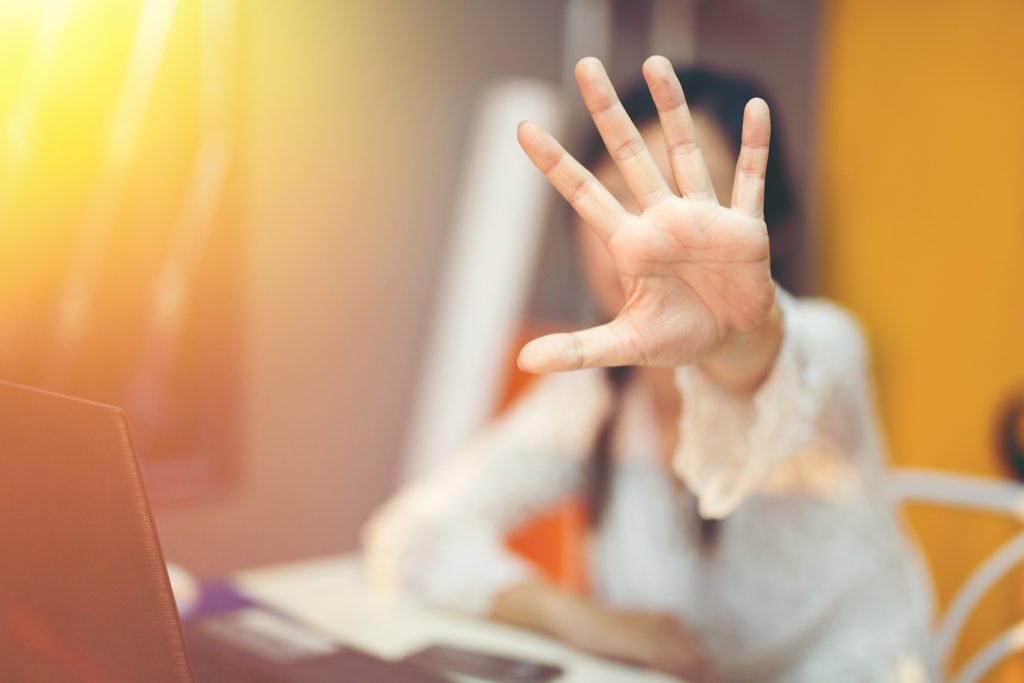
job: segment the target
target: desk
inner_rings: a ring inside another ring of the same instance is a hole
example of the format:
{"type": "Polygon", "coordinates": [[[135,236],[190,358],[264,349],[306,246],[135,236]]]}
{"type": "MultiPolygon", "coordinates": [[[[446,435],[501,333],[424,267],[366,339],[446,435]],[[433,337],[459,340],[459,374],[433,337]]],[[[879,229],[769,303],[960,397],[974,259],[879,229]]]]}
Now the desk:
{"type": "Polygon", "coordinates": [[[397,659],[428,645],[442,643],[560,664],[566,671],[558,683],[679,683],[676,679],[653,673],[640,671],[587,656],[547,638],[517,629],[453,613],[425,608],[407,599],[386,597],[371,593],[367,588],[359,558],[355,556],[333,556],[241,572],[234,577],[240,590],[246,595],[330,633],[341,641],[386,659],[397,659]]]}

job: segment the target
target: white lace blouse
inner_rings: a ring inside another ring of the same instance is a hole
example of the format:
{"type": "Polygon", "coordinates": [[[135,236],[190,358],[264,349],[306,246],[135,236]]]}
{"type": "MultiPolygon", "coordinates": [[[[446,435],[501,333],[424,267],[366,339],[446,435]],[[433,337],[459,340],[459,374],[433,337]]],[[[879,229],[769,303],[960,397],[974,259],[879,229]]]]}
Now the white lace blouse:
{"type": "MultiPolygon", "coordinates": [[[[751,400],[728,394],[695,367],[678,368],[676,378],[683,402],[680,439],[670,467],[661,456],[647,393],[635,382],[626,387],[612,448],[615,465],[609,503],[589,542],[589,568],[595,597],[615,606],[673,611],[700,636],[716,663],[719,681],[917,681],[932,677],[928,641],[931,602],[915,557],[884,490],[885,461],[875,414],[863,337],[850,315],[822,300],[798,300],[779,292],[784,322],[784,340],[772,372],[751,400]],[[723,519],[713,544],[701,545],[695,509],[704,517],[723,519]]],[[[504,415],[488,425],[450,465],[401,492],[372,519],[365,531],[368,570],[375,585],[407,591],[429,603],[485,615],[497,593],[534,575],[530,566],[506,549],[502,540],[509,529],[581,487],[594,434],[610,407],[611,390],[600,370],[544,376],[504,415]]]]}

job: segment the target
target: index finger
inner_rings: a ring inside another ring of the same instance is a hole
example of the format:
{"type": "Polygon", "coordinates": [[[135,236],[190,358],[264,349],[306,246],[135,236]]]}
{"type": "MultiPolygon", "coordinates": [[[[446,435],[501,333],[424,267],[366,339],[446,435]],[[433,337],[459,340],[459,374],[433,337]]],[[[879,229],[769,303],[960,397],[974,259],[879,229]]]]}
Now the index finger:
{"type": "Polygon", "coordinates": [[[615,198],[593,175],[575,159],[543,128],[533,122],[522,122],[519,127],[517,133],[520,144],[535,166],[544,173],[548,180],[605,243],[618,228],[630,215],[615,198]]]}

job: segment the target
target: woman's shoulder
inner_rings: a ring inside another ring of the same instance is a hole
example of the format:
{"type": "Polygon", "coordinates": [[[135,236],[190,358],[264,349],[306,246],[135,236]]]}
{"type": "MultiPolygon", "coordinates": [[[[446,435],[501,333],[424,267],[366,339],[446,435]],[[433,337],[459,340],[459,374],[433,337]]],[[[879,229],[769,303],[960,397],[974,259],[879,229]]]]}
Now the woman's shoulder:
{"type": "Polygon", "coordinates": [[[504,414],[514,420],[527,419],[544,422],[560,422],[584,419],[597,414],[602,414],[608,409],[610,398],[610,389],[601,369],[588,369],[576,371],[555,373],[535,377],[515,399],[504,414]]]}
{"type": "Polygon", "coordinates": [[[577,450],[569,446],[589,443],[597,422],[609,409],[611,396],[609,387],[602,374],[603,370],[595,369],[550,374],[536,377],[502,413],[495,425],[497,433],[509,435],[519,441],[536,440],[540,443],[558,442],[570,450],[577,450]]]}
{"type": "Polygon", "coordinates": [[[531,379],[525,389],[521,392],[519,402],[525,401],[558,403],[565,402],[578,402],[599,397],[606,393],[608,388],[602,367],[581,370],[546,374],[537,376],[531,379]]]}
{"type": "Polygon", "coordinates": [[[819,348],[837,353],[846,350],[862,356],[866,353],[866,336],[864,328],[857,316],[849,309],[834,301],[823,297],[797,297],[779,289],[778,299],[783,311],[785,329],[787,333],[800,336],[805,342],[819,348]]]}

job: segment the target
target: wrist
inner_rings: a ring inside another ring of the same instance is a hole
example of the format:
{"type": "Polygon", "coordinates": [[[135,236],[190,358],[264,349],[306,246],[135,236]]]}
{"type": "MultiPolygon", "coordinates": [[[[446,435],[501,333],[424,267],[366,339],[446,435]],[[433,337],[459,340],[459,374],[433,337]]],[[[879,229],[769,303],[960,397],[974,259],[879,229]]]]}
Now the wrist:
{"type": "Polygon", "coordinates": [[[735,333],[700,361],[699,365],[705,373],[725,388],[741,393],[750,393],[757,389],[770,373],[782,342],[783,332],[783,314],[776,299],[769,312],[760,325],[748,331],[735,333]]]}

